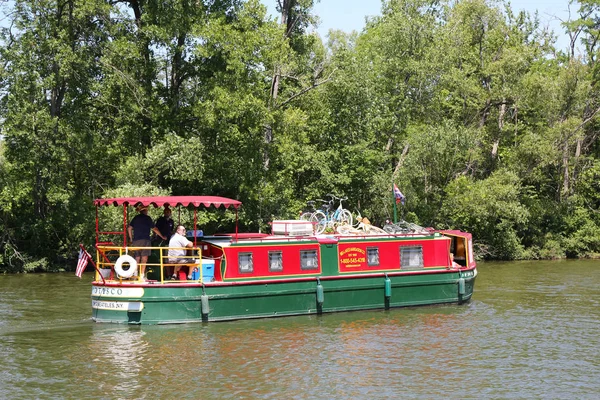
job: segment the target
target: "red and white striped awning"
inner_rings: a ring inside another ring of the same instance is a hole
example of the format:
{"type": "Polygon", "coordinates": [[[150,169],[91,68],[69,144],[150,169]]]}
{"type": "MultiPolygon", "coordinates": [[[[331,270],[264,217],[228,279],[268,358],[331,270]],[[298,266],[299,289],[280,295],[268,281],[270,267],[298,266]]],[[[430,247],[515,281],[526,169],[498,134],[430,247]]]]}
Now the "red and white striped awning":
{"type": "Polygon", "coordinates": [[[139,206],[137,205],[160,207],[167,206],[171,207],[182,206],[186,207],[192,205],[195,207],[203,206],[207,208],[211,206],[218,208],[222,206],[226,208],[232,207],[237,209],[243,204],[239,201],[223,197],[215,196],[152,196],[150,197],[134,197],[116,198],[98,199],[94,200],[94,205],[99,206],[120,206],[124,205],[129,206],[139,206]]]}

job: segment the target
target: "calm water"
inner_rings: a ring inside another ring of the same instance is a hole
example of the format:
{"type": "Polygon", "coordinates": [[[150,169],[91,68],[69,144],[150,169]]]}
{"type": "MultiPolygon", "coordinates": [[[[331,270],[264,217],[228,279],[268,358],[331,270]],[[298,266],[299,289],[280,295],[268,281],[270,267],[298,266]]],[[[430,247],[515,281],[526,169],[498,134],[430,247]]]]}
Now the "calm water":
{"type": "Polygon", "coordinates": [[[70,274],[0,276],[0,398],[13,399],[49,398],[146,399],[164,398],[199,399],[243,398],[280,399],[406,398],[589,399],[600,398],[600,261],[481,263],[473,301],[466,305],[333,314],[320,317],[313,316],[189,325],[133,327],[92,323],[90,319],[90,273],[80,280],[70,274]]]}

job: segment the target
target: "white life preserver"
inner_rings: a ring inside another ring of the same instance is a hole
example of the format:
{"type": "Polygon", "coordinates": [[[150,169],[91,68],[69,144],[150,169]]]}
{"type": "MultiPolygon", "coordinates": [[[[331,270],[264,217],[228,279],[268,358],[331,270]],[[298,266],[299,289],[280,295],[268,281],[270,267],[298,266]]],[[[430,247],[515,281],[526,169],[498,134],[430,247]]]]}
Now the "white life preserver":
{"type": "Polygon", "coordinates": [[[137,261],[131,256],[126,254],[120,256],[115,263],[114,269],[118,276],[125,278],[129,278],[134,275],[137,270],[137,261]],[[125,271],[122,266],[123,263],[129,263],[129,269],[125,271]]]}

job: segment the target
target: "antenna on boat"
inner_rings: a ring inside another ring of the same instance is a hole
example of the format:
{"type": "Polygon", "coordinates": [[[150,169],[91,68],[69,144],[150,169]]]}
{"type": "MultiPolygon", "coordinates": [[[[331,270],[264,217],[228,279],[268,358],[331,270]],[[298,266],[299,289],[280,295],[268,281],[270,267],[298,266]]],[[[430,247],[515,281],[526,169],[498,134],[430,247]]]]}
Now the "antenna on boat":
{"type": "Polygon", "coordinates": [[[398,222],[397,213],[397,206],[395,190],[395,185],[393,175],[392,176],[392,181],[391,192],[392,196],[393,212],[394,223],[396,223],[398,222]]]}

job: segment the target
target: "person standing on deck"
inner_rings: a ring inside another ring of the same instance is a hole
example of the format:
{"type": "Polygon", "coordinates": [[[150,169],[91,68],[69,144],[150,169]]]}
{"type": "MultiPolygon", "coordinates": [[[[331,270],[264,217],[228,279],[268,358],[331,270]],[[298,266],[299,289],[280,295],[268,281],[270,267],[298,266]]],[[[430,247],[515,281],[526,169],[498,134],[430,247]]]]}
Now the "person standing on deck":
{"type": "Polygon", "coordinates": [[[167,205],[164,210],[163,216],[159,217],[156,221],[155,225],[164,237],[168,240],[171,238],[173,231],[174,226],[174,222],[171,217],[172,211],[167,205]]]}
{"type": "Polygon", "coordinates": [[[150,232],[153,231],[164,240],[166,239],[157,227],[156,228],[152,219],[148,214],[148,206],[139,205],[136,209],[138,213],[131,221],[129,224],[128,229],[129,238],[132,243],[132,247],[145,247],[145,248],[134,251],[134,256],[136,261],[140,268],[141,280],[145,280],[145,270],[148,257],[151,253],[151,249],[149,248],[151,245],[150,232]]]}

